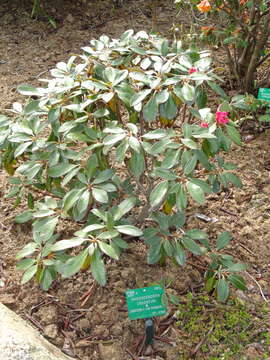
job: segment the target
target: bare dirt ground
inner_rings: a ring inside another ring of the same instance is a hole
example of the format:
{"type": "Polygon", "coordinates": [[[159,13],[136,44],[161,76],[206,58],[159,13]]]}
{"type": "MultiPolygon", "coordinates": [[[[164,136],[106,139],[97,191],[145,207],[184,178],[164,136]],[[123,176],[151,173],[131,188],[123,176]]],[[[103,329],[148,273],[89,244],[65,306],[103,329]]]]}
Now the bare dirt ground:
{"type": "MultiPolygon", "coordinates": [[[[124,294],[127,288],[143,287],[165,278],[168,292],[179,297],[181,302],[185,303],[186,293],[203,294],[202,269],[196,259],[190,259],[189,265],[183,269],[168,263],[164,267],[146,265],[146,247],[139,241],[130,244],[130,248],[124,253],[119,263],[107,262],[108,284],[104,287],[96,286],[89,272],[82,273],[70,279],[56,281],[48,293],[41,291],[33,281],[21,287],[20,275],[15,269],[16,262],[14,256],[30,239],[31,226],[14,224],[14,217],[19,210],[14,208],[13,203],[4,197],[9,187],[6,174],[0,170],[0,300],[38,328],[41,333],[71,356],[78,356],[80,360],[181,359],[235,359],[269,359],[270,335],[267,341],[255,336],[247,341],[241,353],[225,357],[219,344],[210,344],[211,350],[205,350],[200,346],[193,355],[197,345],[172,317],[178,307],[170,305],[169,317],[156,319],[157,337],[153,353],[146,355],[141,348],[144,322],[128,320],[124,294]]],[[[60,1],[51,1],[50,14],[60,23],[55,31],[45,19],[33,20],[29,18],[30,6],[2,0],[0,7],[0,112],[6,112],[13,102],[22,99],[15,89],[20,83],[38,84],[38,78],[48,76],[47,71],[60,61],[66,61],[73,53],[80,53],[80,48],[104,33],[116,37],[129,28],[137,30],[152,28],[146,1],[123,0],[123,7],[108,7],[105,2],[83,1],[80,8],[71,1],[61,7],[60,1]]],[[[259,313],[263,305],[262,294],[270,302],[270,134],[269,130],[256,136],[241,148],[236,147],[229,156],[230,160],[239,164],[238,173],[244,184],[244,188],[209,196],[206,206],[189,207],[188,227],[207,230],[214,239],[216,234],[224,230],[232,231],[234,238],[228,251],[248,265],[249,275],[245,275],[249,290],[244,294],[238,292],[233,294],[247,305],[251,317],[251,327],[257,328],[263,322],[265,332],[269,332],[269,313],[259,313]],[[218,220],[214,223],[205,223],[193,216],[197,212],[218,220]]],[[[168,0],[158,10],[159,31],[168,33],[175,19],[172,5],[168,0]]],[[[68,231],[67,224],[63,224],[63,231],[68,231]]]]}

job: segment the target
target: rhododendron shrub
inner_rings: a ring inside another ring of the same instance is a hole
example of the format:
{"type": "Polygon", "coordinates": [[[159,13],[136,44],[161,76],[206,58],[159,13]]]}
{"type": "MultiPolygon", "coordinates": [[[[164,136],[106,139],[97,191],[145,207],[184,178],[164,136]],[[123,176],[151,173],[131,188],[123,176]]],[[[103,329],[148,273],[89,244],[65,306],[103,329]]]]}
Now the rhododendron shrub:
{"type": "Polygon", "coordinates": [[[260,87],[270,87],[270,73],[269,66],[265,65],[270,55],[268,47],[270,34],[269,30],[270,24],[270,2],[267,0],[231,0],[174,0],[180,8],[189,9],[189,12],[194,15],[193,20],[198,24],[198,29],[201,33],[201,39],[211,44],[222,46],[225,51],[227,58],[227,63],[231,73],[231,77],[235,80],[239,89],[245,92],[253,92],[260,87]],[[256,77],[259,70],[260,76],[256,77]],[[261,67],[264,70],[260,71],[261,67]],[[201,18],[200,13],[203,15],[201,18]]]}
{"type": "Polygon", "coordinates": [[[214,252],[207,234],[199,229],[187,230],[185,212],[190,203],[200,205],[206,203],[208,194],[217,193],[231,185],[242,187],[235,165],[223,159],[224,153],[230,150],[232,142],[241,145],[241,140],[234,122],[228,119],[233,115],[228,98],[220,100],[220,105],[212,109],[206,105],[208,89],[221,90],[211,67],[211,59],[208,52],[182,48],[181,41],[171,42],[163,38],[129,30],[118,40],[103,36],[83,48],[84,53],[80,56],[72,56],[67,63],[61,61],[51,72],[52,79],[43,79],[49,86],[36,88],[28,85],[19,86],[19,92],[30,98],[24,107],[20,102],[13,105],[14,119],[0,117],[0,146],[2,167],[10,174],[11,189],[6,197],[15,197],[17,204],[24,199],[29,209],[15,217],[18,223],[31,222],[33,231],[33,241],[26,245],[17,255],[19,269],[24,271],[22,282],[27,282],[34,277],[46,291],[59,273],[64,277],[72,276],[81,270],[90,270],[94,278],[103,286],[106,282],[105,262],[108,257],[118,260],[131,241],[137,238],[144,240],[149,249],[147,258],[148,264],[163,263],[169,259],[181,266],[185,265],[187,253],[210,256],[210,268],[206,275],[208,291],[216,291],[220,300],[225,301],[228,295],[228,283],[239,288],[245,288],[243,279],[234,272],[243,269],[243,265],[234,262],[232,257],[222,252],[232,237],[226,231],[217,237],[214,252]],[[61,235],[58,223],[74,223],[74,234],[61,235]]]}

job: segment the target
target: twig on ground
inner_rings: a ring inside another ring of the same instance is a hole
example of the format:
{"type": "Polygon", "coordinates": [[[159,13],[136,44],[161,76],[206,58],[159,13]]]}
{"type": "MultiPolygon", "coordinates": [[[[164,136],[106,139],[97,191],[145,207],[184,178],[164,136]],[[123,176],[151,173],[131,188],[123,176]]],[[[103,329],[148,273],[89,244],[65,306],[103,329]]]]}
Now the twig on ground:
{"type": "Polygon", "coordinates": [[[214,329],[214,326],[212,326],[209,330],[197,345],[194,350],[191,351],[191,356],[194,357],[197,353],[206,340],[209,335],[211,334],[214,329]]]}
{"type": "Polygon", "coordinates": [[[93,293],[96,289],[96,283],[93,283],[91,287],[80,299],[82,302],[80,305],[80,307],[83,307],[85,305],[89,298],[93,293]]]}
{"type": "Polygon", "coordinates": [[[241,243],[239,243],[239,247],[240,246],[248,252],[254,256],[257,257],[257,255],[244,245],[241,243]]]}
{"type": "Polygon", "coordinates": [[[238,215],[226,209],[222,208],[220,208],[221,211],[229,215],[237,217],[238,215]]]}
{"type": "Polygon", "coordinates": [[[264,294],[261,286],[255,278],[246,271],[245,270],[245,274],[251,278],[255,283],[258,287],[260,291],[260,293],[263,299],[266,303],[269,303],[269,300],[267,300],[264,294]]]}
{"type": "Polygon", "coordinates": [[[133,360],[137,360],[137,358],[134,354],[133,356],[132,352],[127,348],[124,350],[130,355],[133,360]]]}
{"type": "Polygon", "coordinates": [[[167,338],[158,336],[154,336],[154,339],[158,340],[165,343],[175,347],[176,346],[175,342],[174,342],[167,338]]]}
{"type": "Polygon", "coordinates": [[[28,314],[24,314],[26,318],[40,330],[43,332],[44,330],[41,324],[35,319],[29,315],[28,314]]]}

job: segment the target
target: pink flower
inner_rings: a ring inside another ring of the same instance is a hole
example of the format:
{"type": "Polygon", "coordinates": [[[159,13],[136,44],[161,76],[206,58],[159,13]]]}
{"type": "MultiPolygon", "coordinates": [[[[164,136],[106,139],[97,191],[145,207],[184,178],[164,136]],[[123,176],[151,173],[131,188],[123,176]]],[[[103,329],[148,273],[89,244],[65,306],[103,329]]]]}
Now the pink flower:
{"type": "Polygon", "coordinates": [[[229,118],[227,117],[228,113],[228,112],[217,111],[216,114],[216,122],[221,125],[227,124],[229,122],[229,118]]]}
{"type": "Polygon", "coordinates": [[[190,68],[188,73],[189,73],[190,76],[191,74],[198,71],[195,67],[191,67],[193,68],[190,68]]]}
{"type": "Polygon", "coordinates": [[[208,128],[209,126],[209,124],[205,122],[202,122],[200,125],[200,127],[204,128],[208,128]]]}

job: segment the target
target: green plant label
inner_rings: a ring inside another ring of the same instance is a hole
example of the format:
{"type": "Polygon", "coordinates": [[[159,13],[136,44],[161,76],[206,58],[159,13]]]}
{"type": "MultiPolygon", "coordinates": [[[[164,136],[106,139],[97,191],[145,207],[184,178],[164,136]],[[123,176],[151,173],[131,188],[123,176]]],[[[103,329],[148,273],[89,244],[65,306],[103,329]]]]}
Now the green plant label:
{"type": "Polygon", "coordinates": [[[259,88],[258,97],[259,100],[263,100],[270,101],[270,88],[259,88]]]}
{"type": "Polygon", "coordinates": [[[164,289],[160,286],[153,286],[149,287],[141,288],[129,290],[126,291],[126,297],[128,309],[128,315],[129,319],[133,320],[138,319],[148,318],[156,316],[161,316],[166,314],[167,310],[162,301],[162,297],[164,294],[164,289]]]}

